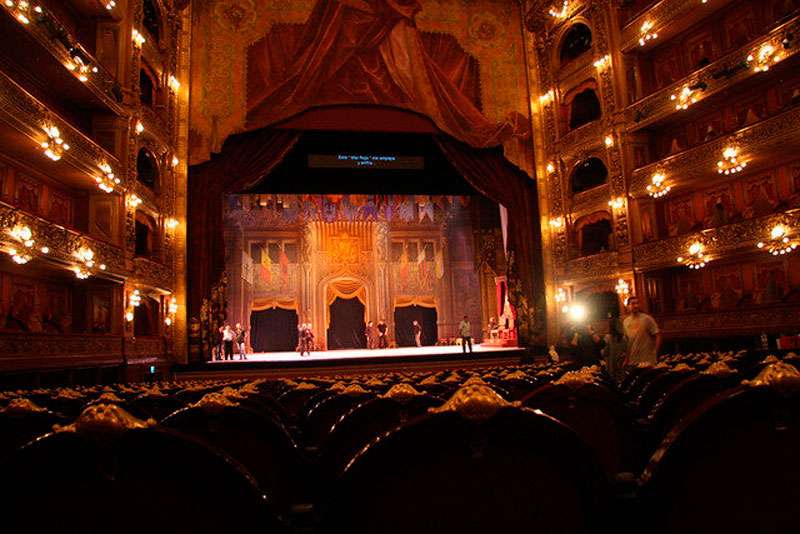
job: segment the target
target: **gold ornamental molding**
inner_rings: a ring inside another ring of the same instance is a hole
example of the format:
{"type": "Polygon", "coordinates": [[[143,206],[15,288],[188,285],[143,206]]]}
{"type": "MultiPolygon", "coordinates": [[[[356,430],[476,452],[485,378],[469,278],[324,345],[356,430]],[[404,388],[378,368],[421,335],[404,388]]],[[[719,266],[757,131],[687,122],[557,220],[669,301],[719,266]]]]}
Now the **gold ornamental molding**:
{"type": "Polygon", "coordinates": [[[120,247],[101,241],[51,222],[45,219],[21,211],[7,204],[0,202],[0,228],[11,228],[18,224],[28,226],[31,230],[36,241],[36,247],[48,247],[48,254],[37,255],[36,261],[40,260],[57,264],[63,267],[70,267],[77,264],[73,253],[83,247],[88,247],[94,252],[97,263],[104,263],[106,267],[102,272],[98,271],[97,275],[111,278],[122,279],[127,278],[127,273],[124,250],[120,247]]]}
{"type": "Polygon", "coordinates": [[[606,130],[602,120],[597,120],[580,127],[565,134],[556,141],[554,147],[564,160],[579,156],[576,155],[583,151],[588,151],[602,146],[604,134],[606,130]]]}
{"type": "Polygon", "coordinates": [[[610,278],[614,276],[620,269],[620,255],[618,251],[610,251],[589,256],[581,257],[569,260],[557,267],[558,271],[558,280],[562,283],[573,280],[578,280],[585,281],[589,279],[596,280],[610,278]]]}
{"type": "Polygon", "coordinates": [[[796,46],[786,49],[779,45],[785,35],[790,34],[797,36],[800,31],[800,17],[795,17],[762,36],[678,81],[651,94],[628,106],[625,112],[626,124],[631,125],[628,131],[635,131],[682,111],[677,109],[671,96],[679,93],[685,87],[697,87],[699,83],[705,86],[699,94],[700,101],[726,90],[736,84],[759,74],[748,62],[748,57],[763,46],[772,45],[780,49],[782,62],[798,54],[800,47],[796,46]]]}
{"type": "Polygon", "coordinates": [[[103,162],[109,164],[122,183],[118,185],[122,188],[127,187],[126,173],[121,172],[121,164],[117,158],[94,141],[75,128],[70,123],[54,113],[0,70],[0,118],[21,133],[31,139],[31,150],[39,150],[40,143],[47,138],[42,127],[46,125],[57,126],[64,140],[70,144],[70,149],[64,152],[62,161],[68,162],[74,167],[87,175],[87,184],[94,185],[93,177],[101,173],[97,165],[103,162]]]}
{"type": "Polygon", "coordinates": [[[647,271],[676,265],[675,258],[684,254],[690,244],[696,242],[703,243],[712,262],[716,256],[728,254],[741,249],[749,249],[756,250],[756,243],[764,240],[769,234],[769,230],[778,224],[785,224],[796,228],[800,223],[800,209],[794,209],[786,212],[755,218],[697,232],[646,243],[633,247],[634,264],[638,272],[647,271]]]}
{"type": "Polygon", "coordinates": [[[795,329],[800,327],[800,305],[772,305],[759,308],[753,308],[729,310],[717,310],[705,312],[687,312],[659,315],[656,319],[662,332],[668,336],[673,335],[682,337],[687,336],[701,336],[708,335],[709,330],[720,332],[728,331],[740,334],[749,332],[756,333],[761,332],[765,329],[773,330],[778,329],[795,329]]]}
{"type": "MultiPolygon", "coordinates": [[[[647,197],[646,187],[650,182],[652,174],[665,171],[671,177],[671,184],[674,189],[681,185],[690,183],[694,180],[706,179],[715,171],[723,149],[733,142],[740,146],[750,154],[762,154],[772,150],[786,152],[792,145],[797,146],[797,133],[800,129],[800,106],[796,106],[777,115],[754,124],[729,135],[725,135],[712,141],[690,148],[679,153],[636,169],[631,176],[630,195],[636,197],[647,197]]],[[[752,163],[757,163],[757,159],[751,158],[752,163]]]]}
{"type": "Polygon", "coordinates": [[[172,270],[164,263],[157,262],[149,259],[136,257],[134,260],[134,271],[133,276],[138,284],[148,286],[162,292],[170,293],[174,287],[172,270]]]}

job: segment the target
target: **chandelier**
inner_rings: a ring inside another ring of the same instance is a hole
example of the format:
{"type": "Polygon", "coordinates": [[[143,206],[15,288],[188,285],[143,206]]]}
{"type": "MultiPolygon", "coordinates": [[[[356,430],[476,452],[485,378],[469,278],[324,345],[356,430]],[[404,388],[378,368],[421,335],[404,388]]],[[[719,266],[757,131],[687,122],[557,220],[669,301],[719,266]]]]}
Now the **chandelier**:
{"type": "Polygon", "coordinates": [[[739,154],[739,149],[732,145],[723,148],[722,159],[717,162],[718,173],[728,175],[737,173],[744,169],[747,165],[747,162],[742,160],[739,154]]]}
{"type": "Polygon", "coordinates": [[[702,244],[698,242],[694,242],[689,246],[688,253],[689,253],[687,257],[678,257],[677,262],[685,265],[691,269],[700,269],[706,266],[708,259],[704,252],[704,248],[702,244]]]}
{"type": "Polygon", "coordinates": [[[654,198],[659,198],[664,196],[670,192],[671,186],[665,183],[666,175],[660,172],[652,175],[650,184],[646,188],[649,195],[654,198]]]}
{"type": "Polygon", "coordinates": [[[557,18],[562,18],[566,17],[568,13],[568,9],[569,5],[568,0],[563,0],[562,7],[558,10],[553,7],[550,8],[548,12],[550,16],[557,18]]]}
{"type": "Polygon", "coordinates": [[[766,242],[759,242],[756,246],[760,249],[766,249],[771,255],[783,255],[791,252],[798,247],[798,241],[789,238],[790,229],[786,225],[778,223],[774,226],[770,233],[770,239],[766,242]]]}
{"type": "Polygon", "coordinates": [[[121,183],[120,179],[116,177],[110,165],[106,162],[101,162],[98,166],[102,174],[101,176],[94,176],[95,180],[99,188],[106,193],[112,193],[117,185],[121,183]]]}
{"type": "Polygon", "coordinates": [[[640,34],[639,45],[644,46],[648,41],[657,39],[658,35],[656,32],[652,31],[654,27],[654,23],[648,20],[644,22],[640,28],[640,34]]]}
{"type": "MultiPolygon", "coordinates": [[[[88,279],[93,273],[96,265],[94,252],[90,247],[83,246],[72,254],[80,262],[73,269],[77,278],[80,279],[88,279]]],[[[101,270],[106,270],[106,265],[100,263],[97,267],[101,270]]]]}
{"type": "Polygon", "coordinates": [[[53,125],[47,125],[43,129],[47,136],[48,140],[41,143],[41,147],[47,157],[54,161],[60,160],[65,152],[69,150],[70,146],[61,138],[59,129],[53,125]]]}
{"type": "Polygon", "coordinates": [[[765,72],[769,70],[771,63],[777,63],[782,59],[782,55],[778,52],[773,44],[768,42],[760,46],[758,50],[748,55],[747,60],[748,63],[754,63],[754,72],[765,72]]]}

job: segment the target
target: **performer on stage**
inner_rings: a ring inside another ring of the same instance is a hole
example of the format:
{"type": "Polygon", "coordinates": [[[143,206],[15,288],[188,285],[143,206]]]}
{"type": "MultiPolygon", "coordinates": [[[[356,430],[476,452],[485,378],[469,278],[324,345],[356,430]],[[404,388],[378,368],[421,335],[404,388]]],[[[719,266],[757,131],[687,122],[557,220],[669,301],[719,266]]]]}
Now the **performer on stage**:
{"type": "Polygon", "coordinates": [[[237,349],[239,354],[240,360],[246,360],[246,341],[247,329],[243,328],[240,323],[236,323],[235,328],[235,332],[237,349]]]}
{"type": "Polygon", "coordinates": [[[365,331],[365,335],[367,342],[367,349],[375,349],[377,346],[377,342],[378,332],[372,320],[367,323],[365,331]]]}
{"type": "Polygon", "coordinates": [[[422,347],[421,340],[422,330],[421,326],[418,321],[414,320],[412,325],[414,337],[415,339],[415,343],[417,347],[422,347]]]}
{"type": "Polygon", "coordinates": [[[233,345],[235,337],[235,333],[234,332],[229,325],[226,324],[223,328],[222,336],[224,351],[224,360],[233,360],[233,345]]]}
{"type": "Polygon", "coordinates": [[[299,339],[300,355],[302,356],[304,352],[310,356],[310,351],[313,346],[314,335],[312,331],[310,323],[304,323],[300,328],[299,339]]]}
{"type": "Polygon", "coordinates": [[[471,327],[468,316],[466,314],[460,323],[459,328],[459,333],[461,337],[462,343],[462,352],[466,354],[467,343],[469,346],[469,352],[472,353],[473,351],[472,344],[471,331],[471,327]]]}
{"type": "Polygon", "coordinates": [[[388,348],[387,328],[387,324],[385,323],[384,319],[380,319],[377,325],[378,337],[378,348],[383,349],[388,348]]]}

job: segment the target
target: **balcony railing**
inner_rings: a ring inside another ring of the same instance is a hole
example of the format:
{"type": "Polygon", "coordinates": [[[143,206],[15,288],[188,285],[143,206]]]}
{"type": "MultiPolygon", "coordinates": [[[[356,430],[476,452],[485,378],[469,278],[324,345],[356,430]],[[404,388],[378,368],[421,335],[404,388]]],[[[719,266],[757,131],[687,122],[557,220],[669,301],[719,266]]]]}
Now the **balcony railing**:
{"type": "MultiPolygon", "coordinates": [[[[31,261],[41,261],[67,269],[72,269],[78,266],[79,262],[73,254],[83,247],[89,247],[94,253],[94,260],[96,265],[95,274],[99,276],[107,277],[118,280],[122,280],[128,277],[128,272],[126,267],[124,250],[120,247],[96,239],[71,229],[66,228],[42,218],[17,209],[0,201],[0,231],[5,232],[18,224],[24,225],[30,228],[35,244],[34,254],[36,258],[31,261]],[[47,252],[41,252],[42,247],[47,247],[47,252]],[[105,269],[99,269],[100,264],[105,265],[105,269]]],[[[10,242],[4,236],[3,241],[10,242]]]]}
{"type": "Polygon", "coordinates": [[[0,118],[32,140],[32,149],[47,140],[44,130],[45,125],[58,127],[64,140],[71,148],[63,153],[62,161],[66,162],[86,174],[87,186],[94,186],[94,177],[100,173],[98,165],[103,162],[109,164],[118,177],[122,180],[121,188],[126,186],[120,163],[117,158],[97,143],[72,126],[69,122],[53,112],[4,73],[0,71],[0,118]]]}
{"type": "Polygon", "coordinates": [[[736,335],[757,334],[764,331],[777,332],[789,330],[794,332],[800,325],[800,303],[792,304],[778,304],[699,312],[684,312],[672,314],[662,314],[655,317],[661,331],[668,337],[708,336],[710,332],[719,334],[728,333],[736,335]]]}
{"type": "Polygon", "coordinates": [[[665,172],[674,190],[698,180],[708,181],[709,176],[716,176],[717,163],[721,158],[724,148],[734,141],[740,148],[740,153],[751,164],[765,164],[772,154],[788,154],[797,149],[800,144],[800,106],[794,106],[779,114],[748,126],[733,133],[683,151],[677,154],[639,168],[632,173],[629,190],[630,196],[639,197],[647,195],[646,187],[650,184],[651,176],[657,172],[665,172]]]}
{"type": "Polygon", "coordinates": [[[678,266],[677,257],[686,256],[690,243],[699,242],[703,244],[708,258],[712,262],[724,256],[744,252],[757,252],[757,242],[768,241],[771,228],[780,223],[796,228],[800,225],[800,208],[789,211],[746,220],[700,231],[637,245],[633,249],[634,266],[637,271],[653,270],[668,267],[678,266]]]}
{"type": "Polygon", "coordinates": [[[745,46],[724,56],[678,81],[647,96],[629,106],[625,111],[626,121],[631,126],[628,131],[634,131],[649,126],[674,114],[681,114],[683,110],[676,110],[676,102],[671,99],[672,95],[680,94],[684,87],[696,87],[698,92],[699,102],[707,99],[743,81],[760,75],[748,62],[748,56],[757,52],[762,46],[772,44],[781,55],[781,61],[786,61],[800,52],[800,47],[796,46],[785,48],[780,44],[784,37],[790,34],[797,36],[800,31],[800,18],[795,17],[745,46]]]}
{"type": "Polygon", "coordinates": [[[104,106],[121,117],[127,115],[122,101],[122,93],[115,76],[111,73],[70,34],[66,28],[51,11],[44,7],[31,5],[31,9],[24,18],[15,15],[5,3],[4,15],[12,18],[59,63],[67,70],[73,73],[78,81],[87,87],[104,106]],[[80,62],[87,67],[82,72],[80,62]]]}

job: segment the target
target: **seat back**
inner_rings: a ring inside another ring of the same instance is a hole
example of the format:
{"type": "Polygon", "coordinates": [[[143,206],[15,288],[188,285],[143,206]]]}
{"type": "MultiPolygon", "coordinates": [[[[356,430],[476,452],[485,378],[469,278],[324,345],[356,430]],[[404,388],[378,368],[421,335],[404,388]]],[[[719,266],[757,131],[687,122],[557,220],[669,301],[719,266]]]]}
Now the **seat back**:
{"type": "Polygon", "coordinates": [[[641,494],[646,516],[658,533],[688,532],[765,533],[781,533],[797,531],[796,503],[800,500],[800,465],[797,461],[797,452],[800,448],[800,387],[780,391],[767,387],[742,387],[722,393],[701,407],[671,430],[643,474],[641,494]]]}
{"type": "Polygon", "coordinates": [[[331,500],[324,509],[323,532],[380,533],[502,532],[507,533],[539,531],[557,533],[590,532],[602,528],[605,490],[601,472],[575,434],[552,418],[534,411],[515,408],[501,408],[486,420],[473,420],[453,412],[426,415],[403,426],[374,441],[355,458],[342,476],[331,500]]]}

